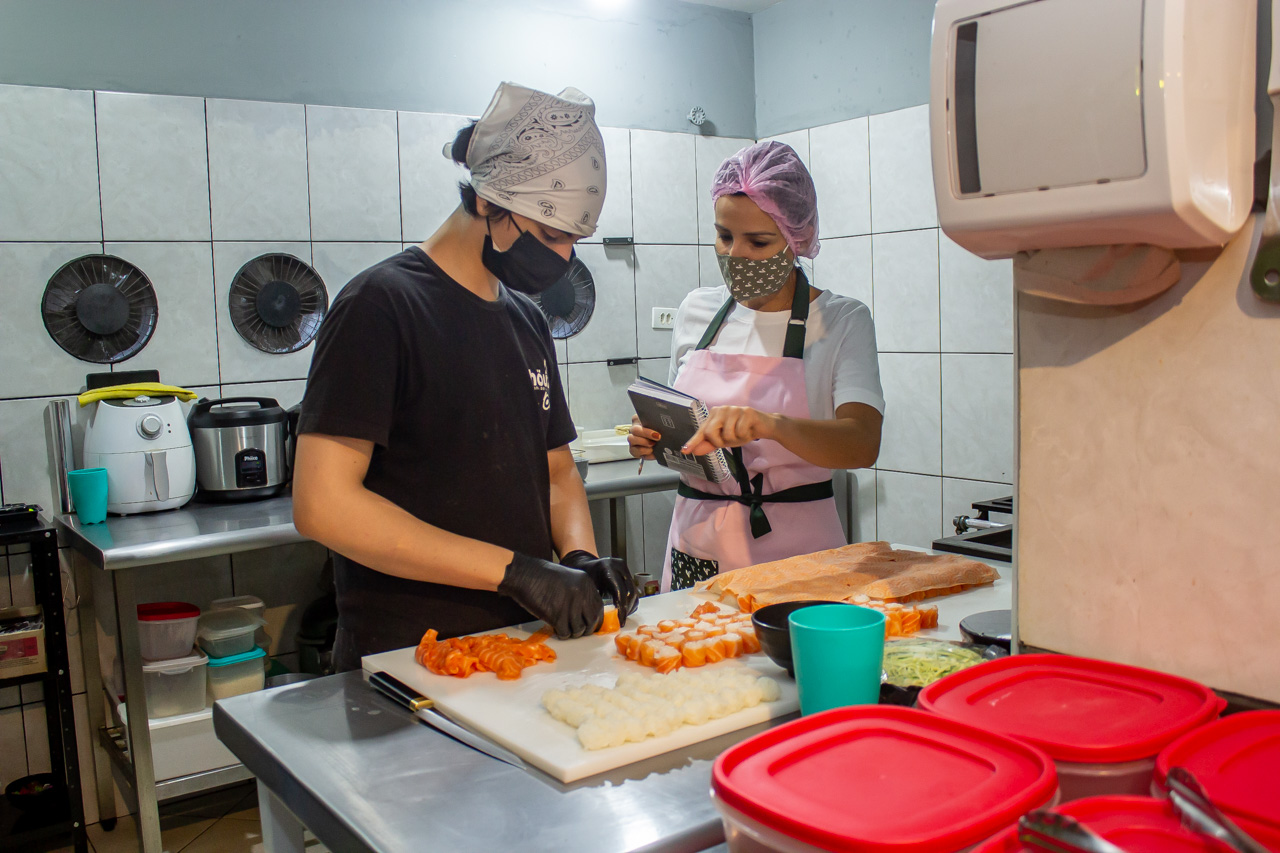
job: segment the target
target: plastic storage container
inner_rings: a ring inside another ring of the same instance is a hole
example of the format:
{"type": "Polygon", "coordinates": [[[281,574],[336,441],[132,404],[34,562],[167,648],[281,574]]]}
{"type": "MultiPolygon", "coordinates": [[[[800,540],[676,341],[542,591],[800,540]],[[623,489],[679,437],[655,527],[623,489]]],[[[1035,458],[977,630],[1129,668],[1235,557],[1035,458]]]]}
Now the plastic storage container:
{"type": "Polygon", "coordinates": [[[731,747],[714,762],[711,797],[723,820],[729,850],[735,853],[841,851],[868,853],[909,850],[919,853],[960,853],[1012,825],[1024,812],[1053,803],[1057,785],[1052,759],[1029,744],[916,710],[889,706],[853,706],[811,715],[769,730],[731,747]]]}
{"type": "Polygon", "coordinates": [[[147,660],[165,660],[181,658],[190,654],[195,641],[200,609],[193,605],[180,602],[158,602],[139,605],[137,609],[139,624],[139,638],[142,657],[147,660]]]}
{"type": "MultiPolygon", "coordinates": [[[[246,610],[263,620],[265,625],[265,603],[259,597],[252,595],[241,595],[232,597],[217,599],[211,602],[210,610],[241,608],[246,610]]],[[[256,629],[254,637],[254,644],[265,650],[269,650],[270,638],[263,626],[256,629]]]]}
{"type": "Polygon", "coordinates": [[[1231,818],[1271,850],[1280,851],[1280,711],[1255,711],[1234,714],[1194,730],[1166,747],[1157,758],[1153,791],[1159,796],[1167,796],[1166,777],[1171,768],[1182,766],[1194,774],[1212,801],[1231,818]]]}
{"type": "Polygon", "coordinates": [[[265,682],[265,651],[254,646],[250,651],[222,658],[210,657],[208,663],[208,697],[210,702],[245,693],[263,690],[265,682]]]}
{"type": "Polygon", "coordinates": [[[189,648],[186,656],[174,659],[144,663],[143,667],[145,691],[149,718],[166,717],[197,712],[205,708],[205,670],[208,659],[202,652],[189,648]]]}
{"type": "MultiPolygon", "coordinates": [[[[1179,817],[1167,802],[1143,797],[1112,796],[1080,799],[1052,810],[1070,816],[1128,853],[1234,853],[1233,848],[1205,835],[1183,828],[1179,817]]],[[[976,849],[973,853],[1044,853],[1040,848],[1031,847],[1018,840],[1016,828],[1011,828],[976,849]]]]}
{"type": "Polygon", "coordinates": [[[242,654],[255,648],[254,634],[263,623],[262,618],[247,609],[236,607],[227,609],[211,610],[200,617],[197,638],[200,647],[212,658],[224,658],[242,654]]]}
{"type": "Polygon", "coordinates": [[[1055,760],[1063,802],[1090,796],[1131,794],[1141,796],[1149,794],[1158,752],[1181,735],[1217,718],[1224,705],[1207,687],[1183,678],[1126,665],[1063,655],[1022,655],[993,660],[958,672],[922,689],[917,707],[978,727],[1016,737],[1042,749],[1055,760]]]}

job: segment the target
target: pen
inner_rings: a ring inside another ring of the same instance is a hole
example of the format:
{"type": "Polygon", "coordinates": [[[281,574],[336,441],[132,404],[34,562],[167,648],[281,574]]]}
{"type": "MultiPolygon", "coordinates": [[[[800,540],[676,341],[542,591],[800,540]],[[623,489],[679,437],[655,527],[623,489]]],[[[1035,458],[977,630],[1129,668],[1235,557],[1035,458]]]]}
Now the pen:
{"type": "Polygon", "coordinates": [[[637,471],[637,475],[642,474],[643,466],[645,460],[641,456],[639,463],[637,471]]]}

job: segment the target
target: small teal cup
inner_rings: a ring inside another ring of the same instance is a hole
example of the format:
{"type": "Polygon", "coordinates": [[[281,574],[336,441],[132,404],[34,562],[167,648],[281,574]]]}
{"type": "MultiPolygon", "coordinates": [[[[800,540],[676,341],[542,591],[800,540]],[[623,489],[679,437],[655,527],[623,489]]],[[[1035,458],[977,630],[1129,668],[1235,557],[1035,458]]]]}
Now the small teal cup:
{"type": "Polygon", "coordinates": [[[792,613],[788,619],[793,659],[802,715],[807,715],[838,707],[878,703],[881,681],[886,617],[882,612],[841,603],[809,607],[792,613]]]}
{"type": "Polygon", "coordinates": [[[77,518],[84,524],[93,524],[105,521],[107,515],[108,493],[108,473],[106,468],[99,467],[74,470],[67,473],[68,485],[77,518]]]}

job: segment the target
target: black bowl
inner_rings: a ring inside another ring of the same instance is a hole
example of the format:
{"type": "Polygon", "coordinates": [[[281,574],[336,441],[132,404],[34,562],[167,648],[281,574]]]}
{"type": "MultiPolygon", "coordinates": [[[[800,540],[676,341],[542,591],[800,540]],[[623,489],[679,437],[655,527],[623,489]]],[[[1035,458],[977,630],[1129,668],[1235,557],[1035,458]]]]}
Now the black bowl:
{"type": "Polygon", "coordinates": [[[41,811],[56,804],[58,791],[55,779],[52,773],[38,773],[19,778],[9,783],[5,789],[5,798],[12,805],[22,811],[41,811]],[[24,787],[32,783],[49,786],[42,791],[35,793],[23,794],[18,792],[24,787]]]}
{"type": "Polygon", "coordinates": [[[776,664],[786,669],[788,673],[794,677],[794,670],[788,620],[791,613],[809,606],[828,604],[847,604],[847,602],[839,602],[820,600],[805,600],[779,603],[765,606],[752,613],[752,622],[763,651],[776,664]]]}

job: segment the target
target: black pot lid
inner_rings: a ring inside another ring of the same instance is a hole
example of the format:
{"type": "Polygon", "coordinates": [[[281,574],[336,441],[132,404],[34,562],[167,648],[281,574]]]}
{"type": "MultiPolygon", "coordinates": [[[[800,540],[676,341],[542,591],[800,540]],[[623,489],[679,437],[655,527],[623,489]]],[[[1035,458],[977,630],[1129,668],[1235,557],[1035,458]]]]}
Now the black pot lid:
{"type": "Polygon", "coordinates": [[[144,348],[154,333],[158,316],[158,304],[154,288],[145,274],[135,266],[117,257],[106,255],[88,255],[69,262],[56,271],[46,285],[41,304],[42,321],[49,335],[64,351],[83,361],[101,364],[113,364],[132,357],[144,348]]]}
{"type": "Polygon", "coordinates": [[[1010,649],[1012,628],[1011,610],[1005,609],[980,612],[964,618],[960,624],[961,633],[973,642],[989,645],[997,645],[1006,649],[1010,649]]]}
{"type": "Polygon", "coordinates": [[[566,339],[581,332],[593,314],[595,302],[595,291],[593,277],[590,271],[579,258],[574,257],[566,274],[548,289],[533,297],[548,320],[553,338],[566,339]]]}
{"type": "Polygon", "coordinates": [[[234,328],[247,343],[263,352],[277,354],[294,352],[306,346],[315,338],[328,306],[327,291],[321,277],[306,263],[291,255],[279,253],[263,255],[248,262],[237,272],[229,293],[229,313],[234,328]]]}

